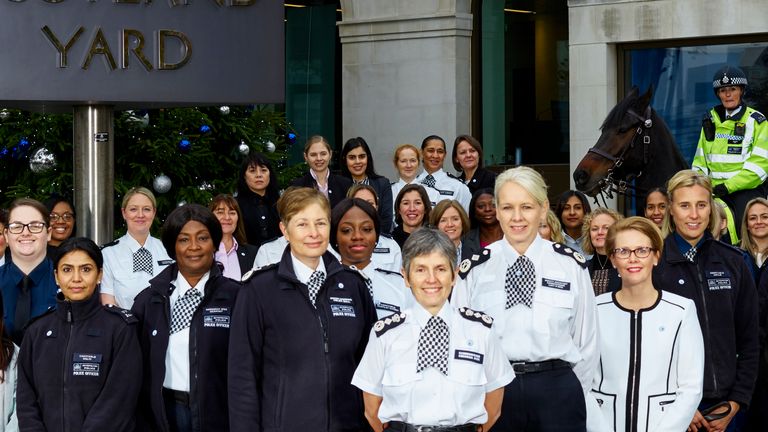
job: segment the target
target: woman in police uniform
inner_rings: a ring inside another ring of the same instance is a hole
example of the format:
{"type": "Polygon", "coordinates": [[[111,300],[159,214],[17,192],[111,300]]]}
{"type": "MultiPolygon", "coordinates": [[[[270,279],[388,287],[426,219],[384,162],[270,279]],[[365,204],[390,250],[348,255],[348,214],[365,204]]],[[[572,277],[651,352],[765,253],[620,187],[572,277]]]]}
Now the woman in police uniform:
{"type": "Polygon", "coordinates": [[[504,232],[504,238],[490,245],[479,254],[462,262],[453,301],[455,305],[484,311],[494,318],[493,329],[517,377],[506,389],[501,417],[494,431],[584,431],[586,419],[585,393],[589,388],[598,358],[594,294],[584,257],[568,247],[541,239],[538,234],[539,224],[546,218],[548,206],[546,183],[539,173],[529,167],[518,167],[506,171],[497,178],[495,195],[497,217],[504,232]]]}
{"type": "Polygon", "coordinates": [[[493,320],[483,313],[465,309],[454,309],[448,301],[456,276],[455,260],[456,252],[452,241],[442,232],[422,227],[413,233],[406,242],[403,251],[403,275],[415,298],[413,305],[376,323],[370,337],[364,356],[351,382],[364,391],[365,414],[374,431],[396,431],[473,432],[490,429],[498,418],[505,387],[515,376],[490,330],[493,320]]]}

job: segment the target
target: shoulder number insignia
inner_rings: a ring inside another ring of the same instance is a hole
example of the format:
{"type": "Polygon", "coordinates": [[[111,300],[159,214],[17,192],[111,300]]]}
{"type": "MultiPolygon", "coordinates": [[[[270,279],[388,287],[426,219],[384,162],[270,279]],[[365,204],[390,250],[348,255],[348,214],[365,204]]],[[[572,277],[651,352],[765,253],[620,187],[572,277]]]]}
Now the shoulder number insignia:
{"type": "Polygon", "coordinates": [[[568,256],[572,258],[583,268],[587,268],[588,266],[586,258],[580,253],[564,245],[557,243],[553,243],[553,249],[557,252],[563,255],[568,256]]]}
{"type": "Polygon", "coordinates": [[[395,275],[402,279],[403,277],[401,273],[385,269],[377,268],[374,270],[385,274],[395,275]]]}
{"type": "Polygon", "coordinates": [[[391,329],[396,327],[405,322],[406,318],[405,314],[401,312],[401,313],[394,314],[389,316],[376,322],[373,327],[377,337],[381,337],[384,334],[391,329]]]}
{"type": "Polygon", "coordinates": [[[466,279],[467,275],[468,275],[472,268],[487,261],[491,256],[490,250],[486,248],[479,254],[473,254],[471,258],[467,258],[460,263],[459,270],[459,275],[462,279],[466,279]]]}
{"type": "Polygon", "coordinates": [[[133,324],[138,323],[138,319],[135,316],[130,310],[124,309],[112,304],[104,306],[106,310],[119,316],[128,324],[133,324]]]}
{"type": "Polygon", "coordinates": [[[100,249],[103,249],[109,247],[114,246],[118,244],[119,244],[119,239],[118,239],[111,242],[105,244],[100,247],[100,249]]]}
{"type": "Polygon", "coordinates": [[[762,113],[758,112],[753,112],[751,115],[752,118],[759,124],[765,121],[767,119],[766,118],[762,113]]]}
{"type": "Polygon", "coordinates": [[[458,309],[461,316],[466,319],[472,321],[478,322],[488,328],[492,328],[493,319],[492,317],[482,312],[472,310],[472,309],[462,307],[458,309]]]}

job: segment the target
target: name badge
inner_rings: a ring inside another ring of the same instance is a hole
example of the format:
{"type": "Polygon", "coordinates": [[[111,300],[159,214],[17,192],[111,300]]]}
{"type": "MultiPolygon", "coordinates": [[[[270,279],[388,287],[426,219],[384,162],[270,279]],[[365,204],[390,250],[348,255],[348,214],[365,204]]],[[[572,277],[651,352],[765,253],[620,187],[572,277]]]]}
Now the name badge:
{"type": "Polygon", "coordinates": [[[329,299],[331,303],[343,304],[347,304],[349,305],[353,304],[353,299],[351,298],[337,297],[331,296],[329,299]]]}
{"type": "Polygon", "coordinates": [[[390,249],[388,248],[374,248],[373,253],[381,253],[386,254],[390,253],[390,249]]]}
{"type": "Polygon", "coordinates": [[[162,266],[166,266],[172,264],[173,264],[174,261],[170,259],[166,260],[158,260],[158,265],[162,266]]]}
{"type": "Polygon", "coordinates": [[[452,196],[454,195],[454,191],[450,190],[439,190],[440,195],[452,196]]]}
{"type": "Polygon", "coordinates": [[[558,289],[559,290],[570,291],[570,286],[571,286],[570,282],[556,280],[554,279],[542,278],[542,286],[550,288],[558,289]]]}
{"type": "Polygon", "coordinates": [[[230,307],[206,307],[203,312],[203,327],[214,328],[230,328],[230,307]]]}
{"type": "Polygon", "coordinates": [[[734,155],[740,155],[742,152],[742,147],[730,146],[727,149],[727,154],[734,155]]]}
{"type": "Polygon", "coordinates": [[[459,360],[463,360],[479,364],[483,364],[484,355],[483,354],[470,351],[460,350],[455,350],[454,359],[459,360]]]}
{"type": "Polygon", "coordinates": [[[331,304],[331,311],[333,317],[350,317],[354,318],[356,315],[354,307],[350,305],[335,304],[331,304]]]}
{"type": "Polygon", "coordinates": [[[375,306],[378,309],[389,311],[395,313],[399,313],[400,311],[400,307],[396,305],[386,303],[382,302],[377,302],[375,306]]]}
{"type": "Polygon", "coordinates": [[[731,282],[730,278],[708,278],[707,281],[708,287],[710,291],[728,290],[732,289],[731,282]]]}
{"type": "Polygon", "coordinates": [[[73,365],[72,370],[73,376],[85,376],[100,377],[100,364],[102,361],[102,354],[74,353],[73,356],[73,365]]]}

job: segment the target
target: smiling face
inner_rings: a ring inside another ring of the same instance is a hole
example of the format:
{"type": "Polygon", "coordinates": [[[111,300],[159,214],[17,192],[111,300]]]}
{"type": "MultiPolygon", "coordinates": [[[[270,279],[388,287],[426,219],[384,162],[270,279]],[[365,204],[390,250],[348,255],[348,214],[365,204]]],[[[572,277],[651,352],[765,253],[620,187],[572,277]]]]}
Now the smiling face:
{"type": "Polygon", "coordinates": [[[60,258],[57,266],[54,272],[56,282],[59,286],[64,297],[69,301],[74,302],[86,300],[92,296],[101,280],[102,272],[97,266],[94,260],[83,250],[73,250],[60,258]]]}
{"type": "Polygon", "coordinates": [[[696,245],[703,236],[708,227],[712,210],[711,205],[711,195],[707,189],[699,185],[677,188],[672,194],[671,199],[671,204],[669,208],[670,216],[674,222],[675,230],[682,238],[692,245],[696,245]]]}
{"type": "Polygon", "coordinates": [[[270,181],[270,172],[268,168],[260,165],[251,164],[248,167],[244,174],[246,185],[251,191],[262,196],[266,195],[266,190],[270,181]]]}
{"type": "Polygon", "coordinates": [[[314,269],[317,265],[320,257],[324,254],[328,246],[330,231],[330,221],[329,216],[325,209],[318,204],[312,203],[297,213],[285,224],[281,221],[280,226],[281,231],[288,241],[291,249],[291,253],[300,261],[309,267],[314,269]]]}
{"type": "Polygon", "coordinates": [[[361,145],[349,151],[346,156],[346,163],[352,177],[357,180],[360,180],[366,177],[366,172],[368,160],[367,159],[367,154],[361,145]]]}
{"type": "Polygon", "coordinates": [[[531,194],[521,186],[513,182],[506,182],[498,191],[496,214],[505,238],[518,253],[524,254],[537,235],[540,223],[546,216],[548,201],[540,205],[531,194]]]}
{"type": "MultiPolygon", "coordinates": [[[[644,258],[638,258],[635,253],[631,253],[628,258],[624,259],[619,258],[611,253],[611,261],[613,265],[617,270],[622,280],[622,287],[630,287],[639,285],[650,282],[652,274],[653,268],[658,262],[659,258],[659,251],[653,251],[650,255],[644,258]]],[[[615,249],[621,249],[634,250],[638,248],[645,247],[652,248],[652,242],[650,238],[641,232],[633,229],[629,229],[621,231],[616,234],[615,245],[615,249]]]]}
{"type": "Polygon", "coordinates": [[[139,193],[135,193],[128,201],[125,208],[121,210],[123,218],[126,222],[128,233],[135,237],[143,237],[148,235],[156,212],[151,200],[146,195],[139,193]]]}
{"type": "Polygon", "coordinates": [[[180,272],[185,278],[190,279],[202,276],[210,269],[213,263],[215,248],[209,231],[205,225],[198,221],[191,220],[183,226],[176,239],[175,247],[176,257],[176,263],[180,272]]]}
{"type": "Polygon", "coordinates": [[[546,221],[542,221],[539,225],[538,231],[540,237],[546,240],[552,240],[551,232],[551,228],[550,227],[546,221]]]}
{"type": "Polygon", "coordinates": [[[51,230],[51,243],[57,245],[72,236],[75,221],[74,216],[74,212],[70,205],[66,202],[63,201],[56,203],[51,212],[50,218],[51,230]]]}
{"type": "Polygon", "coordinates": [[[409,232],[421,226],[423,222],[425,214],[425,205],[418,191],[413,190],[404,194],[400,203],[398,210],[403,222],[403,227],[406,232],[409,232]]]}
{"type": "Polygon", "coordinates": [[[428,141],[422,150],[424,169],[430,174],[442,169],[444,160],[446,155],[445,145],[441,140],[433,139],[428,141]]]}
{"type": "Polygon", "coordinates": [[[44,217],[36,208],[29,206],[23,205],[12,209],[8,217],[9,222],[4,231],[6,241],[11,251],[12,255],[14,261],[22,260],[31,262],[41,260],[46,254],[47,248],[47,244],[50,239],[50,227],[44,226],[41,232],[37,233],[31,233],[28,226],[23,227],[23,230],[17,234],[12,233],[8,230],[16,224],[28,224],[33,223],[40,224],[44,224],[44,217]]]}
{"type": "Polygon", "coordinates": [[[653,221],[660,229],[662,226],[663,220],[666,213],[668,202],[666,197],[661,192],[655,191],[648,195],[646,200],[645,217],[653,221]]]}
{"type": "Polygon", "coordinates": [[[401,178],[407,182],[412,181],[417,175],[419,167],[419,159],[417,154],[412,148],[404,148],[400,150],[397,160],[396,167],[401,178]]]}
{"type": "Polygon", "coordinates": [[[462,222],[458,211],[452,207],[448,207],[443,213],[438,222],[437,227],[439,230],[444,232],[455,245],[458,245],[463,234],[462,229],[462,222]]]}
{"type": "Polygon", "coordinates": [[[238,219],[238,215],[236,210],[228,206],[223,203],[220,203],[213,212],[219,221],[222,227],[222,231],[224,236],[232,236],[235,231],[237,227],[238,219]]]}
{"type": "Polygon", "coordinates": [[[311,169],[317,173],[323,173],[327,170],[331,155],[330,151],[326,146],[324,142],[316,142],[312,144],[304,155],[305,162],[308,164],[311,169]]]}
{"type": "Polygon", "coordinates": [[[466,141],[462,141],[457,145],[457,150],[456,157],[457,161],[464,171],[470,171],[476,169],[478,165],[479,158],[479,154],[475,148],[471,144],[466,141]]]}
{"type": "Polygon", "coordinates": [[[599,214],[591,220],[589,229],[590,239],[593,246],[596,251],[601,254],[606,255],[605,244],[608,228],[616,222],[614,218],[606,214],[599,214]]]}
{"type": "Polygon", "coordinates": [[[378,210],[378,207],[376,198],[370,190],[366,189],[360,189],[355,193],[354,198],[358,198],[363,200],[371,204],[374,208],[378,210]]]}
{"type": "Polygon", "coordinates": [[[768,239],[768,207],[760,203],[755,203],[747,210],[747,229],[753,239],[758,240],[763,240],[768,239]]]}
{"type": "Polygon", "coordinates": [[[402,272],[405,279],[406,286],[410,288],[417,302],[434,316],[438,313],[447,300],[452,290],[455,279],[456,273],[451,270],[451,265],[446,256],[438,252],[433,252],[427,255],[416,256],[411,261],[408,273],[402,272]]]}
{"type": "Polygon", "coordinates": [[[585,216],[583,205],[577,196],[572,196],[568,198],[561,215],[561,219],[565,228],[569,230],[580,230],[585,216]]]}
{"type": "Polygon", "coordinates": [[[725,109],[732,110],[736,108],[741,104],[741,100],[743,93],[742,87],[738,86],[725,86],[717,89],[717,95],[725,109]]]}
{"type": "Polygon", "coordinates": [[[363,210],[358,207],[351,207],[340,220],[337,228],[336,237],[339,251],[344,265],[354,265],[358,268],[363,269],[370,263],[373,250],[376,244],[376,233],[373,220],[363,210]]]}
{"type": "Polygon", "coordinates": [[[476,199],[474,209],[475,213],[475,217],[482,225],[489,226],[497,224],[498,222],[496,218],[496,209],[493,198],[493,195],[489,194],[482,194],[476,199]]]}

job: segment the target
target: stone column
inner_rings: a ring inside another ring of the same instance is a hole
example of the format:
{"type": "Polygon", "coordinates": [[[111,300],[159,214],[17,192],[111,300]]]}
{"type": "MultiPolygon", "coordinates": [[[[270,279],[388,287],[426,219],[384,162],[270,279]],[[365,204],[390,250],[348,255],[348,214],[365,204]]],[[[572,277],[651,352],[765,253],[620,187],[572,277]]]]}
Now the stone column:
{"type": "Polygon", "coordinates": [[[419,147],[422,139],[431,134],[437,134],[446,140],[449,154],[444,165],[447,171],[454,172],[450,159],[453,140],[457,134],[471,133],[470,102],[470,39],[472,31],[472,19],[469,0],[341,0],[343,19],[338,25],[342,47],[342,143],[351,137],[363,136],[371,147],[378,172],[395,180],[397,176],[392,163],[393,151],[399,144],[410,143],[419,147]]]}

